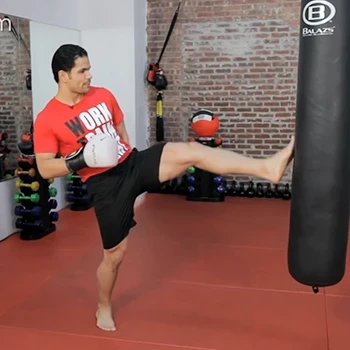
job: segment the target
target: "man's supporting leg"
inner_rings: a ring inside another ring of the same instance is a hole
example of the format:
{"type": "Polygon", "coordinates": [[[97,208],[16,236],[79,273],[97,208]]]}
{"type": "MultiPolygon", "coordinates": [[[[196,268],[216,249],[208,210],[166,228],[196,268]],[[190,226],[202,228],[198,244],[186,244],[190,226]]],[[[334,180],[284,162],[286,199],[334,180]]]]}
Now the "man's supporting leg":
{"type": "Polygon", "coordinates": [[[196,142],[182,143],[167,143],[164,147],[161,159],[159,175],[159,180],[162,182],[172,179],[178,176],[190,166],[193,165],[201,169],[215,173],[224,175],[233,174],[241,174],[259,177],[277,184],[281,179],[288,165],[292,159],[294,151],[294,137],[292,137],[290,143],[272,156],[267,158],[253,158],[244,156],[237,153],[220,148],[213,148],[202,145],[196,142]]]}
{"type": "Polygon", "coordinates": [[[97,323],[97,327],[98,327],[106,331],[115,331],[116,329],[115,323],[113,319],[113,315],[111,302],[111,298],[118,274],[120,266],[123,260],[127,246],[127,237],[119,245],[109,250],[104,250],[104,254],[103,259],[97,270],[98,300],[98,308],[96,313],[97,323]]]}

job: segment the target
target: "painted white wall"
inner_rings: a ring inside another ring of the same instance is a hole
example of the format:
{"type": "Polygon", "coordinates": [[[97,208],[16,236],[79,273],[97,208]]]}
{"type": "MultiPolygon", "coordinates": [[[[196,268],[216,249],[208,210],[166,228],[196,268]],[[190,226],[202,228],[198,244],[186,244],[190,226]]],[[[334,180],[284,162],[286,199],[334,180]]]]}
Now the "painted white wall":
{"type": "MultiPolygon", "coordinates": [[[[146,148],[148,139],[147,130],[148,122],[145,87],[146,47],[146,8],[147,0],[131,0],[127,1],[115,0],[62,0],[56,5],[46,0],[0,0],[0,13],[31,19],[31,53],[33,97],[33,112],[34,118],[56,92],[57,87],[53,79],[50,67],[52,55],[56,48],[63,43],[77,43],[86,48],[90,56],[94,78],[93,83],[110,89],[116,96],[125,114],[125,119],[132,145],[140,149],[146,148]]],[[[0,182],[0,196],[3,200],[0,210],[0,240],[15,232],[13,209],[15,205],[13,195],[16,191],[13,180],[0,182]]],[[[58,210],[65,206],[65,178],[55,179],[53,186],[57,188],[58,210]]]]}
{"type": "Polygon", "coordinates": [[[146,0],[131,0],[127,1],[105,0],[77,0],[78,8],[78,22],[81,29],[81,44],[88,52],[92,66],[93,84],[109,88],[115,95],[124,113],[126,125],[132,146],[143,150],[147,145],[147,111],[145,85],[144,79],[146,62],[146,0]]]}
{"type": "Polygon", "coordinates": [[[44,0],[0,0],[0,13],[16,16],[47,24],[54,25],[67,28],[78,29],[77,16],[77,12],[78,8],[75,0],[61,0],[56,3],[56,2],[44,0]]]}
{"type": "Polygon", "coordinates": [[[131,144],[135,147],[136,139],[136,124],[135,120],[136,116],[135,103],[135,85],[134,52],[133,41],[127,39],[133,36],[133,32],[131,27],[126,27],[122,29],[123,35],[120,28],[108,28],[81,30],[81,45],[87,50],[92,68],[91,71],[93,78],[92,84],[110,89],[117,99],[119,104],[125,115],[125,122],[129,135],[131,144]]]}

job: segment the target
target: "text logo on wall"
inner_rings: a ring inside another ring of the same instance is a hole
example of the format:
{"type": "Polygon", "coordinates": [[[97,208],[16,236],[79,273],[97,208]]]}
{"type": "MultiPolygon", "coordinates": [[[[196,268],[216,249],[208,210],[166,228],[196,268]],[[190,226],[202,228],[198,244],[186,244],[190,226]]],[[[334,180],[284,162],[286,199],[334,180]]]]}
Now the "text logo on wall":
{"type": "Polygon", "coordinates": [[[304,8],[302,13],[302,17],[303,23],[307,26],[303,26],[302,31],[302,36],[317,36],[330,35],[334,34],[335,26],[329,26],[336,14],[336,9],[334,5],[329,1],[325,0],[312,0],[307,3],[304,8]]]}
{"type": "Polygon", "coordinates": [[[5,30],[10,32],[12,29],[12,23],[10,19],[8,18],[3,18],[1,19],[0,17],[0,32],[6,31],[5,30]]]}

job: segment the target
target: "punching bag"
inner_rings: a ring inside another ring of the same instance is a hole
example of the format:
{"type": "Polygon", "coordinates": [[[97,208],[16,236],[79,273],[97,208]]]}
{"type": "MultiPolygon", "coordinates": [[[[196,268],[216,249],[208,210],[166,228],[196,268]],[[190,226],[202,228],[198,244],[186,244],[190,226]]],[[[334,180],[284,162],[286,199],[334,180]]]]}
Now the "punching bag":
{"type": "Polygon", "coordinates": [[[292,194],[288,251],[288,267],[290,275],[299,283],[311,286],[316,293],[319,287],[335,285],[341,281],[345,273],[349,222],[350,158],[350,27],[349,22],[350,0],[302,0],[301,7],[300,33],[295,136],[295,154],[292,179],[292,194]]]}

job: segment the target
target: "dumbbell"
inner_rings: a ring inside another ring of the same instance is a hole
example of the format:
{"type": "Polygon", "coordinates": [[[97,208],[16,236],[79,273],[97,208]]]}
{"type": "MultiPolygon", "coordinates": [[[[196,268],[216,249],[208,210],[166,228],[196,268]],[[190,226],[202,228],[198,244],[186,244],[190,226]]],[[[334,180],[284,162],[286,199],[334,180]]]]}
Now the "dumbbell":
{"type": "Polygon", "coordinates": [[[195,179],[196,180],[194,176],[190,175],[188,176],[187,177],[187,183],[191,184],[195,183],[195,179]]]}
{"type": "Polygon", "coordinates": [[[15,170],[15,176],[26,175],[30,175],[28,176],[34,177],[36,173],[35,169],[33,168],[32,168],[27,171],[23,171],[23,170],[18,168],[18,169],[15,170]]]}
{"type": "Polygon", "coordinates": [[[75,174],[71,173],[67,175],[66,178],[68,181],[72,181],[74,179],[80,179],[81,177],[82,176],[75,174]]]}
{"type": "Polygon", "coordinates": [[[21,216],[27,214],[31,215],[34,217],[39,218],[41,215],[41,208],[37,206],[31,209],[27,209],[22,206],[16,206],[14,211],[16,216],[21,216]]]}
{"type": "Polygon", "coordinates": [[[16,158],[16,160],[18,164],[22,163],[26,163],[32,165],[34,164],[34,158],[32,157],[27,157],[29,158],[24,157],[20,157],[20,156],[16,158]]]}
{"type": "Polygon", "coordinates": [[[225,193],[226,191],[226,186],[222,185],[220,185],[216,188],[217,192],[221,193],[225,193]]]}
{"type": "Polygon", "coordinates": [[[223,179],[223,177],[221,176],[216,176],[213,178],[213,182],[218,185],[222,183],[223,179]]]}
{"type": "Polygon", "coordinates": [[[50,212],[49,217],[50,215],[50,220],[53,222],[57,222],[59,219],[59,213],[57,212],[50,212]]]}
{"type": "Polygon", "coordinates": [[[67,186],[67,190],[68,192],[76,190],[80,190],[85,191],[87,190],[87,186],[86,184],[76,185],[72,184],[74,183],[68,183],[67,186]]]}
{"type": "Polygon", "coordinates": [[[195,192],[195,190],[196,190],[194,186],[188,186],[187,189],[188,192],[191,193],[195,192]]]}
{"type": "Polygon", "coordinates": [[[31,196],[26,196],[20,193],[15,193],[14,198],[14,200],[18,203],[19,203],[23,200],[28,200],[34,203],[38,203],[40,199],[40,198],[39,194],[35,193],[30,195],[31,196]]]}
{"type": "Polygon", "coordinates": [[[32,222],[21,219],[17,219],[15,223],[16,227],[16,228],[23,229],[30,227],[33,228],[43,228],[43,222],[40,220],[36,220],[32,222]]]}
{"type": "Polygon", "coordinates": [[[75,197],[72,193],[68,193],[66,196],[66,200],[67,202],[82,201],[87,201],[89,200],[89,196],[87,195],[83,195],[82,197],[76,196],[75,197]]]}
{"type": "Polygon", "coordinates": [[[49,193],[50,197],[56,197],[57,193],[57,189],[54,187],[50,187],[49,189],[49,193]]]}
{"type": "Polygon", "coordinates": [[[187,170],[189,174],[191,174],[195,173],[195,167],[194,166],[190,166],[187,170]]]}
{"type": "Polygon", "coordinates": [[[23,181],[19,180],[17,180],[15,184],[16,188],[27,187],[31,189],[33,191],[38,191],[40,186],[39,183],[40,182],[35,181],[29,184],[30,183],[24,183],[23,181]]]}
{"type": "Polygon", "coordinates": [[[48,203],[48,207],[51,209],[56,209],[58,204],[56,200],[52,199],[50,199],[48,203]]]}

